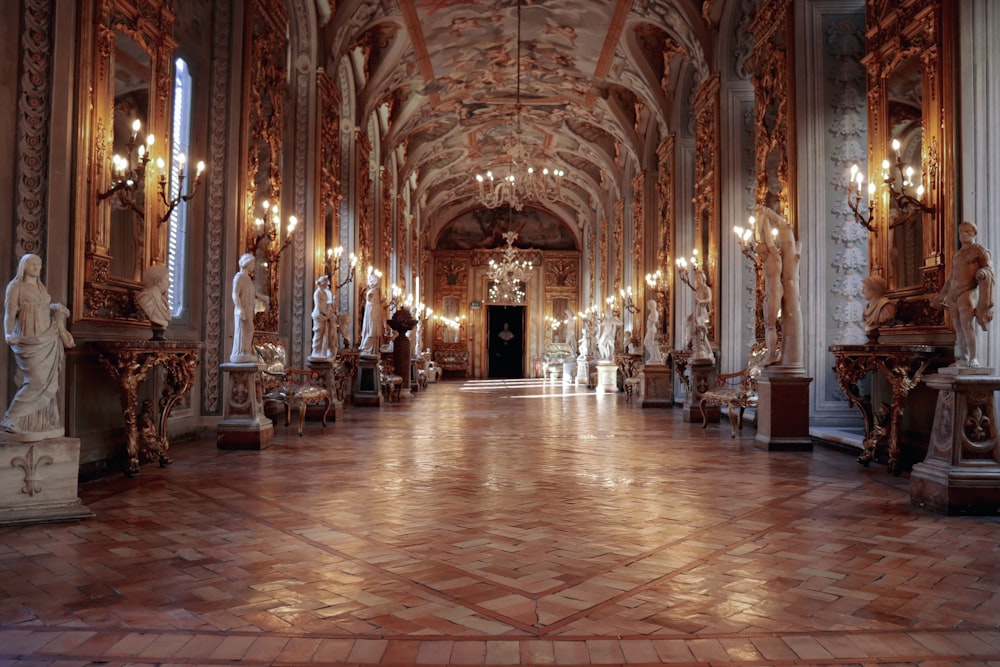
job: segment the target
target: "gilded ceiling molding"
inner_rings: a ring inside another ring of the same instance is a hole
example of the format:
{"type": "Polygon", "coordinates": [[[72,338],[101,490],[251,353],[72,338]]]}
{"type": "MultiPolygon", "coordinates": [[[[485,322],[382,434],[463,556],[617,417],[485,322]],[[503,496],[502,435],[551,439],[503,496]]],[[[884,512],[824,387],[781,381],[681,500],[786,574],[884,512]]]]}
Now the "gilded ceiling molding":
{"type": "Polygon", "coordinates": [[[26,0],[22,2],[24,22],[21,37],[21,83],[18,106],[16,161],[17,205],[17,218],[15,256],[19,258],[28,252],[45,257],[43,240],[45,235],[47,212],[46,204],[50,115],[51,115],[52,55],[51,29],[54,0],[26,0]]]}
{"type": "Polygon", "coordinates": [[[753,46],[753,41],[751,29],[751,24],[756,8],[757,0],[741,0],[737,11],[740,18],[731,37],[735,45],[733,51],[734,61],[733,65],[735,76],[742,80],[750,79],[751,73],[748,67],[748,62],[752,56],[753,46]]]}
{"type": "Polygon", "coordinates": [[[211,59],[211,87],[207,197],[207,239],[205,275],[206,305],[205,321],[206,351],[202,367],[203,381],[202,399],[207,413],[218,413],[221,409],[221,378],[219,364],[223,354],[225,316],[223,286],[227,282],[223,276],[223,268],[225,264],[226,188],[225,168],[229,134],[227,121],[230,104],[229,92],[231,47],[231,16],[230,3],[225,0],[216,0],[213,4],[213,33],[211,59]]]}

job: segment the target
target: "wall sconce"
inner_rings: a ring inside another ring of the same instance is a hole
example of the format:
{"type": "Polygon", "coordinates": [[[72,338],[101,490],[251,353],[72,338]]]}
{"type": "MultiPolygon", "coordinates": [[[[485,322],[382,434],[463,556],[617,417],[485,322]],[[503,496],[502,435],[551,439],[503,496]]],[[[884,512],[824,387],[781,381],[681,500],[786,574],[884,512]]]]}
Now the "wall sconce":
{"type": "Polygon", "coordinates": [[[873,218],[875,205],[874,196],[876,189],[875,182],[870,182],[867,189],[868,195],[867,216],[860,211],[864,178],[858,165],[853,164],[850,171],[851,179],[848,189],[848,204],[857,222],[871,232],[877,233],[873,218]]]}
{"type": "Polygon", "coordinates": [[[156,164],[160,174],[158,180],[158,193],[162,202],[166,206],[166,210],[159,220],[161,225],[167,221],[176,207],[181,201],[188,202],[195,196],[205,165],[204,161],[199,161],[196,167],[196,175],[188,195],[182,195],[185,176],[185,163],[186,159],[184,154],[179,154],[178,159],[178,175],[177,196],[172,198],[167,197],[167,189],[168,183],[163,158],[158,158],[156,164]]]}
{"type": "Polygon", "coordinates": [[[625,289],[620,289],[620,295],[623,302],[623,306],[627,312],[634,314],[638,312],[638,308],[635,304],[633,298],[632,289],[630,285],[625,289]]]}
{"type": "Polygon", "coordinates": [[[650,273],[646,274],[645,279],[647,285],[658,293],[664,292],[667,288],[667,284],[666,277],[661,269],[657,269],[655,273],[650,273]]]}
{"type": "Polygon", "coordinates": [[[280,240],[281,232],[280,216],[276,206],[272,208],[267,200],[263,200],[263,206],[265,213],[265,218],[257,218],[255,222],[256,238],[255,247],[259,248],[262,242],[267,241],[267,255],[272,260],[277,260],[285,249],[289,246],[294,237],[298,222],[297,217],[293,215],[289,217],[285,239],[276,252],[271,252],[270,243],[280,240]],[[267,215],[273,210],[271,216],[267,215]]]}
{"type": "Polygon", "coordinates": [[[692,289],[695,289],[691,279],[691,271],[695,272],[699,271],[698,252],[697,248],[692,250],[692,256],[688,259],[681,257],[676,260],[676,264],[678,268],[678,273],[682,282],[692,289]]]}
{"type": "MultiPolygon", "coordinates": [[[[328,248],[326,254],[326,273],[332,285],[334,282],[333,276],[339,274],[343,247],[339,246],[333,248],[328,248]]],[[[354,280],[359,259],[353,252],[349,256],[349,271],[346,278],[342,281],[336,284],[336,290],[338,290],[354,280]]]]}
{"type": "Polygon", "coordinates": [[[915,185],[912,181],[914,170],[912,166],[908,166],[903,163],[900,152],[901,145],[898,139],[893,139],[891,145],[896,157],[894,166],[898,176],[899,188],[896,187],[897,177],[891,175],[890,164],[888,160],[883,160],[882,167],[884,181],[898,208],[904,212],[908,212],[912,207],[924,213],[934,213],[933,207],[926,206],[921,200],[925,192],[925,187],[921,184],[917,185],[915,191],[916,196],[911,195],[908,190],[915,185]]]}
{"type": "MultiPolygon", "coordinates": [[[[895,154],[895,165],[885,158],[882,163],[882,179],[898,209],[905,214],[915,209],[923,213],[934,213],[934,208],[926,205],[921,201],[925,192],[923,184],[915,186],[915,196],[909,192],[914,185],[912,181],[914,171],[913,167],[904,164],[900,151],[901,145],[898,139],[892,139],[891,146],[895,154]]],[[[848,204],[857,222],[871,232],[877,233],[874,222],[874,216],[876,187],[874,182],[870,182],[867,189],[868,194],[867,215],[861,211],[862,194],[864,177],[856,163],[850,169],[851,183],[848,188],[848,204]]]]}
{"type": "Polygon", "coordinates": [[[114,153],[111,160],[113,180],[111,185],[106,191],[97,193],[97,201],[101,202],[113,195],[117,194],[120,203],[134,211],[140,218],[144,218],[144,212],[140,206],[135,203],[134,193],[139,186],[144,183],[146,167],[151,158],[151,148],[155,139],[152,134],[147,135],[145,143],[137,143],[137,137],[142,124],[136,118],[132,124],[132,133],[126,145],[126,152],[124,157],[114,153]],[[135,153],[135,161],[132,160],[135,153]]]}

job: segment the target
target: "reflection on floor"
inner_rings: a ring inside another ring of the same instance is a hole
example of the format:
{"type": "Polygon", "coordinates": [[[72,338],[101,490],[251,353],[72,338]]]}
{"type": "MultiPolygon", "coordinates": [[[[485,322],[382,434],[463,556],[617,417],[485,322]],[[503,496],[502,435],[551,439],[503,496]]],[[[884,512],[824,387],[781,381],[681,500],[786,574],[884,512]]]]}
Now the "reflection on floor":
{"type": "Polygon", "coordinates": [[[552,381],[441,382],[407,399],[378,408],[349,408],[336,424],[307,423],[304,438],[279,425],[273,447],[261,452],[219,451],[211,439],[176,445],[173,466],[83,485],[80,498],[97,516],[82,522],[0,529],[0,663],[7,665],[174,664],[316,665],[657,664],[672,662],[706,665],[986,664],[1000,660],[1000,518],[945,518],[911,506],[905,478],[890,478],[883,466],[860,467],[852,454],[820,447],[811,453],[767,453],[754,448],[752,426],[732,440],[727,422],[704,429],[682,421],[680,409],[642,409],[619,394],[599,394],[552,381]]]}

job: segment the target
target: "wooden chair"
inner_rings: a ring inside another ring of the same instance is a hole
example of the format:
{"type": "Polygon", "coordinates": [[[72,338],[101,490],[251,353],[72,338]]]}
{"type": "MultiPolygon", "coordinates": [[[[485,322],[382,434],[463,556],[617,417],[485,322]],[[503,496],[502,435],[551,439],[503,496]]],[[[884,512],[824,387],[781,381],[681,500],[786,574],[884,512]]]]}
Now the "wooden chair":
{"type": "Polygon", "coordinates": [[[326,404],[322,416],[322,425],[325,429],[328,412],[332,405],[331,394],[322,384],[322,377],[314,371],[289,367],[285,365],[285,350],[282,345],[275,343],[264,343],[256,346],[257,358],[263,366],[261,371],[265,392],[263,397],[265,401],[273,401],[283,404],[285,412],[285,425],[289,426],[293,407],[298,410],[297,434],[302,437],[306,410],[309,405],[326,404]]]}
{"type": "Polygon", "coordinates": [[[732,434],[732,438],[736,438],[736,431],[742,429],[743,413],[747,407],[756,407],[758,399],[757,390],[757,380],[768,362],[768,351],[764,342],[758,341],[749,350],[746,366],[741,371],[718,375],[716,386],[702,394],[700,406],[703,417],[703,428],[708,426],[708,414],[705,406],[710,404],[727,406],[732,434]]]}

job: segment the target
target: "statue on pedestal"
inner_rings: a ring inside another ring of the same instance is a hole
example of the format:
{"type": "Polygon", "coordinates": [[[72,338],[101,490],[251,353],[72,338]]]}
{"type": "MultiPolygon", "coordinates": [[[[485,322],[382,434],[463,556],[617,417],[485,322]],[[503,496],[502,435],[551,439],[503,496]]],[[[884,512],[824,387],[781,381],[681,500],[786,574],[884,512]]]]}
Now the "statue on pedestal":
{"type": "Polygon", "coordinates": [[[385,321],[380,284],[381,278],[378,272],[373,271],[368,274],[368,287],[365,294],[365,304],[360,337],[359,349],[362,355],[379,356],[385,329],[385,321]]]}
{"type": "Polygon", "coordinates": [[[135,299],[137,305],[150,321],[152,332],[152,340],[164,340],[164,333],[172,316],[169,305],[167,295],[170,283],[167,267],[160,265],[151,265],[143,274],[144,289],[136,294],[135,299]]]}
{"type": "Polygon", "coordinates": [[[953,366],[975,368],[980,366],[977,356],[977,344],[974,324],[978,323],[985,332],[993,316],[992,290],[996,281],[989,250],[974,241],[979,231],[975,224],[966,221],[959,224],[959,235],[961,247],[952,259],[950,273],[940,294],[931,301],[948,309],[956,335],[957,357],[953,366]]]}
{"type": "Polygon", "coordinates": [[[61,437],[65,434],[58,402],[59,380],[64,362],[64,347],[74,347],[74,339],[65,327],[69,312],[64,305],[52,302],[49,294],[40,279],[42,260],[38,255],[28,253],[21,257],[15,278],[7,285],[5,296],[4,329],[6,341],[13,351],[17,365],[15,380],[18,388],[0,424],[0,428],[22,441],[33,441],[61,437]]]}
{"type": "Polygon", "coordinates": [[[694,291],[694,310],[691,321],[691,345],[692,353],[689,361],[709,360],[714,363],[715,359],[708,336],[708,327],[711,315],[713,297],[711,288],[708,284],[706,274],[702,268],[696,267],[693,272],[694,280],[692,287],[694,291]]]}
{"type": "Polygon", "coordinates": [[[234,331],[233,346],[230,358],[231,363],[255,363],[257,358],[253,347],[254,325],[254,312],[257,300],[257,296],[252,273],[255,267],[255,256],[249,253],[245,253],[240,257],[239,264],[240,269],[233,278],[232,298],[234,305],[234,331]]]}
{"type": "Polygon", "coordinates": [[[601,361],[610,361],[614,360],[615,346],[618,326],[622,324],[621,319],[616,316],[612,308],[609,305],[599,325],[600,329],[598,347],[601,361]]]}

